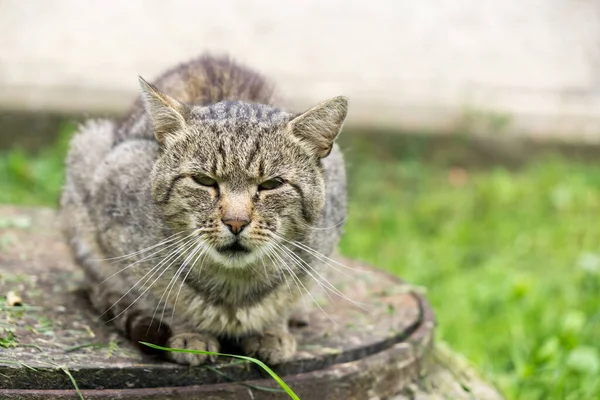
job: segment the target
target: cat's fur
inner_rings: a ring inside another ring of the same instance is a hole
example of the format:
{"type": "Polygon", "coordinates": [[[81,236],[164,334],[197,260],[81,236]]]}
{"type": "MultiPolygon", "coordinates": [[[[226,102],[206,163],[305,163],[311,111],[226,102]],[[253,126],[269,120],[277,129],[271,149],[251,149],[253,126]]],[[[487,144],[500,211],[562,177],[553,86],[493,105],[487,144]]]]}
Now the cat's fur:
{"type": "MultiPolygon", "coordinates": [[[[308,247],[328,256],[337,244],[346,210],[346,183],[342,155],[334,142],[346,117],[347,101],[343,96],[326,101],[301,114],[292,114],[276,106],[272,88],[262,76],[225,58],[206,55],[166,72],[152,86],[140,78],[143,95],[123,121],[98,120],[84,124],[72,141],[67,161],[67,176],[61,202],[61,216],[65,234],[75,258],[92,284],[90,297],[95,307],[130,339],[151,341],[173,347],[218,351],[220,338],[237,339],[243,351],[272,364],[290,359],[296,348],[294,337],[288,332],[287,321],[291,309],[318,274],[320,257],[308,247]],[[283,178],[283,186],[273,188],[272,178],[283,178]]],[[[193,365],[203,362],[206,356],[182,353],[169,353],[172,360],[193,365]]]]}

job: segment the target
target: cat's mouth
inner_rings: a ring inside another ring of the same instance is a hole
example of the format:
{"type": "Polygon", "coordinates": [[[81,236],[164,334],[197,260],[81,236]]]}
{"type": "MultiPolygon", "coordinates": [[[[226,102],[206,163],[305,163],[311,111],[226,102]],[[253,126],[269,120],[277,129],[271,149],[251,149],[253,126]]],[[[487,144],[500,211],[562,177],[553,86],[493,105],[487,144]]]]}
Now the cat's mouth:
{"type": "Polygon", "coordinates": [[[218,248],[217,250],[222,254],[230,256],[237,256],[246,255],[250,253],[252,251],[243,245],[238,241],[235,241],[229,245],[218,248]]]}

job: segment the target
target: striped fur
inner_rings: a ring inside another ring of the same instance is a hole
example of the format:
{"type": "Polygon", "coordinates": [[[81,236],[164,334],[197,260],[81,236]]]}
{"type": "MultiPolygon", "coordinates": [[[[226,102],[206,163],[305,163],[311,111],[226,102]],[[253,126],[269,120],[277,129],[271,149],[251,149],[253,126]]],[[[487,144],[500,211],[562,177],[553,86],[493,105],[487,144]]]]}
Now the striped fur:
{"type": "MultiPolygon", "coordinates": [[[[96,309],[130,339],[204,350],[218,350],[220,338],[239,340],[243,351],[275,364],[292,357],[296,342],[287,330],[287,316],[316,275],[320,262],[311,248],[327,256],[337,244],[346,210],[345,177],[342,155],[333,143],[346,116],[346,99],[336,97],[298,115],[285,110],[273,97],[273,87],[260,75],[225,58],[204,56],[172,69],[150,84],[142,80],[142,95],[127,116],[119,121],[92,121],[82,126],[73,140],[67,160],[67,176],[61,203],[62,225],[77,262],[84,269],[93,286],[90,297],[96,309]],[[228,224],[232,218],[245,224],[237,236],[228,224]]],[[[173,361],[195,365],[205,361],[203,356],[172,353],[173,361]]]]}

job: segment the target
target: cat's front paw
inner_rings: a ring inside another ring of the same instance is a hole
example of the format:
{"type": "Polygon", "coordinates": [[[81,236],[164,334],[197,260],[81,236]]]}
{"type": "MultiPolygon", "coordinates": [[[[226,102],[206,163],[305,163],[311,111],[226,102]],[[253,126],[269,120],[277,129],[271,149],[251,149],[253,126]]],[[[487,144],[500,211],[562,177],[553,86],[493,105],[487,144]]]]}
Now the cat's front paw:
{"type": "MultiPolygon", "coordinates": [[[[191,350],[197,350],[215,352],[219,352],[219,341],[213,336],[205,333],[189,332],[184,332],[173,335],[168,341],[168,347],[173,348],[191,350]]],[[[214,356],[203,354],[176,352],[168,352],[167,358],[175,362],[192,366],[196,366],[206,362],[207,358],[214,362],[214,356]]]]}
{"type": "Polygon", "coordinates": [[[241,343],[243,352],[248,355],[259,359],[268,364],[278,364],[287,361],[292,358],[296,350],[296,339],[289,332],[280,330],[274,331],[268,330],[259,335],[255,335],[244,338],[241,343]]]}

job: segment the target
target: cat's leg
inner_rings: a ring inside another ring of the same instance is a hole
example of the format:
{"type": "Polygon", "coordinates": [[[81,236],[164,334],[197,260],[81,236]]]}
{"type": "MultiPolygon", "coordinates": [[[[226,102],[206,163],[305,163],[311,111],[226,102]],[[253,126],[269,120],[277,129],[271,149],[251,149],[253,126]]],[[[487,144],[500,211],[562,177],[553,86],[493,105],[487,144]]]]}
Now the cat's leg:
{"type": "MultiPolygon", "coordinates": [[[[184,329],[179,331],[175,328],[175,333],[170,337],[167,343],[167,347],[179,349],[207,351],[212,352],[218,352],[220,348],[220,344],[217,338],[211,334],[196,332],[184,329]]],[[[179,352],[168,352],[166,357],[170,360],[182,364],[194,366],[202,364],[209,360],[214,361],[215,357],[211,355],[179,352]]]]}
{"type": "MultiPolygon", "coordinates": [[[[94,252],[80,240],[75,240],[74,247],[76,261],[84,267],[91,283],[88,292],[89,299],[93,307],[102,317],[104,321],[112,323],[121,334],[135,344],[142,351],[146,353],[158,353],[153,349],[138,342],[146,342],[165,347],[217,352],[219,348],[219,341],[213,336],[193,331],[190,327],[175,314],[168,324],[161,320],[163,315],[172,315],[173,311],[168,305],[164,310],[154,301],[149,297],[142,296],[136,291],[129,292],[132,283],[121,279],[116,276],[105,281],[101,281],[108,274],[103,272],[110,269],[98,264],[97,257],[93,257],[94,252]]],[[[207,359],[207,355],[176,352],[169,352],[160,354],[173,362],[189,365],[198,365],[204,363],[207,359]]]]}
{"type": "Polygon", "coordinates": [[[144,353],[156,353],[157,351],[139,342],[145,342],[163,346],[167,345],[169,339],[172,335],[172,331],[168,324],[160,323],[153,315],[153,308],[149,306],[141,299],[136,300],[136,296],[127,294],[123,297],[127,290],[117,290],[122,288],[115,288],[114,282],[112,285],[102,284],[92,284],[89,290],[89,298],[95,310],[101,315],[103,320],[113,325],[124,337],[128,339],[144,353]]]}
{"type": "Polygon", "coordinates": [[[85,272],[87,283],[87,296],[92,306],[100,317],[107,323],[112,323],[123,336],[129,339],[144,352],[153,352],[151,348],[139,344],[140,341],[161,345],[165,345],[171,333],[168,325],[161,325],[152,319],[154,307],[148,304],[146,299],[142,297],[138,299],[134,292],[128,292],[131,288],[131,284],[114,273],[115,269],[99,260],[106,258],[100,249],[95,239],[95,231],[83,228],[93,226],[85,209],[67,204],[62,209],[64,230],[67,238],[70,242],[73,253],[74,259],[85,272]],[[74,220],[80,221],[80,225],[68,223],[74,220]]]}
{"type": "Polygon", "coordinates": [[[249,336],[242,339],[241,344],[243,352],[247,355],[255,357],[263,361],[268,364],[278,364],[290,360],[295,353],[297,345],[295,337],[288,331],[287,318],[276,324],[272,325],[259,334],[249,336]]]}
{"type": "MultiPolygon", "coordinates": [[[[171,321],[172,325],[160,321],[161,317],[154,315],[155,307],[145,303],[140,299],[131,305],[136,298],[128,295],[121,299],[123,291],[117,291],[110,287],[102,285],[93,287],[90,298],[95,309],[104,313],[103,317],[106,321],[110,320],[121,333],[139,347],[141,351],[155,353],[152,348],[141,344],[138,342],[146,342],[169,348],[218,352],[220,347],[217,338],[209,334],[196,332],[192,330],[176,318],[171,321]]],[[[168,360],[182,364],[194,366],[204,363],[208,360],[214,360],[214,357],[203,354],[198,354],[178,352],[167,352],[162,354],[168,360]]],[[[166,309],[165,315],[169,315],[172,310],[166,309]]]]}

